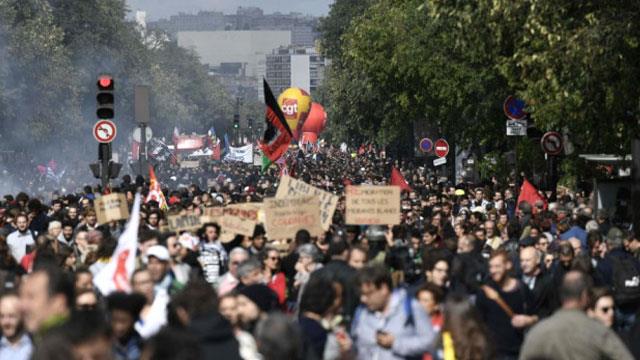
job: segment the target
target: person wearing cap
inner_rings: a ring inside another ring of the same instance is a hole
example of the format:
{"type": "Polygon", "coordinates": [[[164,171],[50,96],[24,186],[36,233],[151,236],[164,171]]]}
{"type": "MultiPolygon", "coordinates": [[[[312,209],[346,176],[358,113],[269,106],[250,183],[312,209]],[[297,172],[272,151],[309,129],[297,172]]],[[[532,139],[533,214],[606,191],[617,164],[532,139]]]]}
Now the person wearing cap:
{"type": "Polygon", "coordinates": [[[269,312],[276,309],[278,301],[277,296],[270,288],[263,284],[255,284],[244,287],[238,291],[237,306],[239,319],[245,330],[246,330],[252,333],[258,321],[266,317],[269,312]]]}
{"type": "Polygon", "coordinates": [[[169,294],[173,294],[182,288],[185,284],[178,282],[171,268],[171,258],[168,250],[165,246],[159,245],[154,245],[148,249],[147,254],[148,261],[147,268],[154,283],[154,288],[156,291],[160,290],[165,291],[169,294]]]}

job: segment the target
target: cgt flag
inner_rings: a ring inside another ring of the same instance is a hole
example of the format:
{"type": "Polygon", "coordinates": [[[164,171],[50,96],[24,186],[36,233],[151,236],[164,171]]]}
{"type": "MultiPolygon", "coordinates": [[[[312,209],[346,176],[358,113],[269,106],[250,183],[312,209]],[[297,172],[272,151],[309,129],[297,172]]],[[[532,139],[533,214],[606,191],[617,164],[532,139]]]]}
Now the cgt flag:
{"type": "Polygon", "coordinates": [[[94,284],[104,296],[116,291],[130,292],[130,279],[135,267],[136,261],[136,253],[138,245],[138,231],[140,220],[140,208],[141,198],[140,194],[136,194],[135,200],[129,220],[122,235],[119,237],[117,246],[109,262],[94,278],[94,284]]]}
{"type": "Polygon", "coordinates": [[[150,181],[149,192],[145,202],[146,203],[150,201],[157,201],[160,209],[165,211],[168,210],[168,205],[165,197],[163,193],[160,185],[156,178],[155,173],[153,167],[149,164],[150,181]]]}
{"type": "Polygon", "coordinates": [[[259,144],[264,154],[270,161],[275,162],[288,150],[293,135],[277,102],[265,78],[264,83],[264,92],[266,107],[265,119],[267,126],[262,140],[259,144]]]}

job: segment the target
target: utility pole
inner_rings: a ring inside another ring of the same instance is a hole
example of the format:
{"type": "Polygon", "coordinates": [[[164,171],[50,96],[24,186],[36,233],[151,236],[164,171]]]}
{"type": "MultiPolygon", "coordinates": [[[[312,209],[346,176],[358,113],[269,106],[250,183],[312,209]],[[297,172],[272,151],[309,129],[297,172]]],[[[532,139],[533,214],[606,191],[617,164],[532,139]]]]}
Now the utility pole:
{"type": "Polygon", "coordinates": [[[147,143],[147,127],[150,119],[149,102],[149,97],[150,87],[143,85],[135,85],[135,119],[138,123],[140,134],[140,143],[138,161],[138,173],[143,176],[148,172],[147,143]]]}

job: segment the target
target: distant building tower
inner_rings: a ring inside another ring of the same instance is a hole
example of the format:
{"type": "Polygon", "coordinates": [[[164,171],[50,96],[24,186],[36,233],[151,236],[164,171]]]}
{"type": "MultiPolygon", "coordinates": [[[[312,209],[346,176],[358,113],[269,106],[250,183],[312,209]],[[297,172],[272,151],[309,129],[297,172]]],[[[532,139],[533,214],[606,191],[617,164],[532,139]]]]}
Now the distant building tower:
{"type": "Polygon", "coordinates": [[[290,87],[299,87],[310,93],[315,92],[322,83],[324,78],[325,60],[314,48],[285,47],[281,47],[266,56],[266,78],[275,93],[279,93],[290,87]]]}

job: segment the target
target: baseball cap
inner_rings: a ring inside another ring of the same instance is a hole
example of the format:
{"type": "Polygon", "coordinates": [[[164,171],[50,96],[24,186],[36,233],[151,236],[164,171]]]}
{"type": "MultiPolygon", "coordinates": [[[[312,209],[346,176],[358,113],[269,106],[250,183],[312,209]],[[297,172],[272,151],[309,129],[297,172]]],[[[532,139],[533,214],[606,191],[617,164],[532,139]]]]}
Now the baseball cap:
{"type": "Polygon", "coordinates": [[[159,245],[154,245],[147,250],[147,257],[154,257],[161,261],[168,261],[170,260],[170,256],[168,250],[165,246],[159,245]]]}

